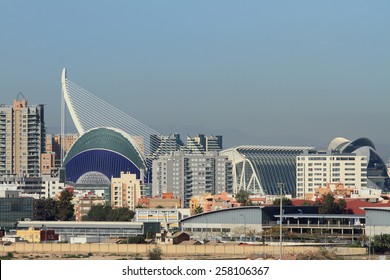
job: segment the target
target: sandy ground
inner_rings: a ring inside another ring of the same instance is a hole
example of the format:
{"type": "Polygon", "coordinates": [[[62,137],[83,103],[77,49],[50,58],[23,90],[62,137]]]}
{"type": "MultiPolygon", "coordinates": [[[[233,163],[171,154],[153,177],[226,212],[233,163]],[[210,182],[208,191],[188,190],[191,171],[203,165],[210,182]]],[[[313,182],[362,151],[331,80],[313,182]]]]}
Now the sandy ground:
{"type": "MultiPolygon", "coordinates": [[[[17,253],[13,253],[13,259],[18,260],[128,260],[148,260],[148,255],[135,254],[137,255],[131,254],[128,255],[124,254],[71,254],[67,253],[47,254],[49,253],[44,254],[34,253],[35,254],[17,253]]],[[[269,260],[278,259],[277,257],[266,256],[262,255],[247,255],[249,256],[241,255],[196,255],[176,256],[163,255],[161,259],[168,260],[230,260],[261,259],[265,259],[269,260]]],[[[347,256],[341,257],[342,259],[357,260],[361,260],[368,259],[368,256],[360,256],[347,256]]],[[[289,260],[293,260],[297,259],[297,255],[284,255],[282,259],[289,260]]],[[[372,256],[371,259],[378,259],[379,256],[372,256]]]]}

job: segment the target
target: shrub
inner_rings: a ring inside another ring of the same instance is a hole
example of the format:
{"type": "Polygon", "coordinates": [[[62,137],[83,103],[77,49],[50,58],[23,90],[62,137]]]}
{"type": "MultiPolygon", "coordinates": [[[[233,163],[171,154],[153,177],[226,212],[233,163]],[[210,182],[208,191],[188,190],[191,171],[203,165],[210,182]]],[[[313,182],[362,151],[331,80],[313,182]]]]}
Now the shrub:
{"type": "Polygon", "coordinates": [[[160,260],[162,259],[162,255],[163,255],[162,251],[160,247],[154,247],[154,248],[148,251],[148,254],[149,260],[160,260]]]}

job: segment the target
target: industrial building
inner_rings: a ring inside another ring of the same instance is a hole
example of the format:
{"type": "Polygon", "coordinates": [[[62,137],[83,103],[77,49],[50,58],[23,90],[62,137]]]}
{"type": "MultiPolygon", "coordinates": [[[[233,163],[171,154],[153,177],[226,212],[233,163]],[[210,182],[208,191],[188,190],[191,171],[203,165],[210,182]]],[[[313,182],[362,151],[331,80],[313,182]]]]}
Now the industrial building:
{"type": "Polygon", "coordinates": [[[27,230],[30,228],[39,228],[47,230],[54,230],[55,234],[59,234],[59,241],[64,241],[69,242],[71,237],[84,236],[95,237],[95,240],[102,241],[108,238],[113,237],[119,238],[120,237],[124,238],[133,236],[142,235],[146,236],[149,233],[155,234],[161,231],[160,224],[161,223],[153,222],[144,223],[140,222],[84,222],[62,221],[20,221],[17,226],[17,230],[27,230]]]}

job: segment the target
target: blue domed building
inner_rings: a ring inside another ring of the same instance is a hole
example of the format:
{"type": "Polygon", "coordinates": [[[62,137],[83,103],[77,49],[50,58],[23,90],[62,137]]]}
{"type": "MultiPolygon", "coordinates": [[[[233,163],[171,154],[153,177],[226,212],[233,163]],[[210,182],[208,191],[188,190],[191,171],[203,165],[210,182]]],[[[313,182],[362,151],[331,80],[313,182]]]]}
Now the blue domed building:
{"type": "Polygon", "coordinates": [[[91,171],[103,174],[108,178],[119,177],[121,172],[129,172],[136,174],[137,178],[145,181],[144,177],[146,166],[144,158],[132,137],[127,133],[119,129],[113,128],[94,128],[82,134],[72,146],[64,160],[64,164],[66,172],[66,181],[77,182],[81,176],[91,171]]]}

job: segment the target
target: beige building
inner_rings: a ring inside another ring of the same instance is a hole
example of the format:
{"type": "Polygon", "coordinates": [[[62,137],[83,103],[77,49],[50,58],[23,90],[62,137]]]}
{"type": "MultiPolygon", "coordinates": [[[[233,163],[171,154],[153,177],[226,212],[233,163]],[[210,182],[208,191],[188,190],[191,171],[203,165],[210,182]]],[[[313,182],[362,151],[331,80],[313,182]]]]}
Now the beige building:
{"type": "Polygon", "coordinates": [[[83,216],[87,215],[90,210],[91,210],[92,206],[101,205],[105,205],[105,197],[103,196],[99,196],[95,194],[90,194],[88,193],[83,196],[79,197],[77,197],[73,200],[75,207],[75,220],[78,221],[82,221],[83,216]]]}
{"type": "Polygon", "coordinates": [[[14,174],[18,176],[40,176],[40,154],[45,152],[45,137],[44,114],[44,105],[38,105],[28,106],[27,101],[20,92],[14,101],[12,106],[0,105],[0,175],[10,174],[14,174]]]}
{"type": "Polygon", "coordinates": [[[113,208],[122,207],[126,207],[130,209],[130,210],[134,210],[138,204],[138,200],[141,196],[141,185],[143,184],[143,180],[137,179],[135,174],[121,172],[120,178],[111,178],[111,203],[113,208]]]}
{"type": "Polygon", "coordinates": [[[41,229],[32,227],[27,228],[29,229],[22,230],[18,230],[16,231],[16,235],[18,236],[22,239],[30,243],[37,243],[41,242],[41,229]]]}
{"type": "Polygon", "coordinates": [[[44,153],[42,154],[41,155],[41,174],[44,175],[50,175],[52,170],[56,169],[55,165],[55,161],[56,157],[55,153],[44,153]]]}

